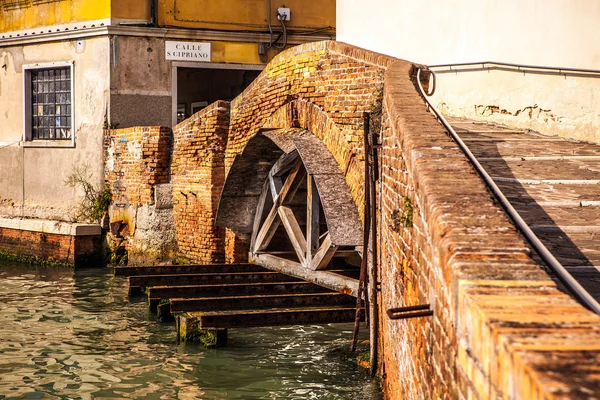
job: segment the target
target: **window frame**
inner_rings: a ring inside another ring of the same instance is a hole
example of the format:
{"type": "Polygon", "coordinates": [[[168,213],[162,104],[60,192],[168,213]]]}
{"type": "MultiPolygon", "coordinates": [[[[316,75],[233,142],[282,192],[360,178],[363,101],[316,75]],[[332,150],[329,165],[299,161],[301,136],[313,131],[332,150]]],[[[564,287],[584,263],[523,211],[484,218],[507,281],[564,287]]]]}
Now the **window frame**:
{"type": "Polygon", "coordinates": [[[32,64],[23,66],[23,85],[24,91],[23,114],[23,126],[24,128],[22,140],[25,147],[75,147],[75,107],[76,103],[75,99],[74,80],[74,60],[67,62],[59,62],[32,64]],[[71,132],[71,136],[70,140],[60,139],[33,139],[32,118],[32,71],[57,68],[62,68],[65,67],[70,67],[70,73],[71,110],[71,122],[70,126],[71,132]]]}

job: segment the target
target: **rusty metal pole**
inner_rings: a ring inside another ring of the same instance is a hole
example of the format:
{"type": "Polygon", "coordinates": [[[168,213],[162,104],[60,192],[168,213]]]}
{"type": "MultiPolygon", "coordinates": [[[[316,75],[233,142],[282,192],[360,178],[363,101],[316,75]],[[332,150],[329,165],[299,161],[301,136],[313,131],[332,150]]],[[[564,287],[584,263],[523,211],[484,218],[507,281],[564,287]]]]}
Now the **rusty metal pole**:
{"type": "MultiPolygon", "coordinates": [[[[371,194],[370,183],[369,152],[369,115],[366,111],[363,115],[364,131],[364,205],[363,238],[363,250],[357,297],[355,322],[352,341],[350,351],[355,351],[357,345],[362,305],[361,300],[364,290],[364,285],[366,277],[368,260],[369,231],[371,226],[370,219],[370,200],[371,194]]],[[[367,299],[365,295],[365,302],[367,299]]]]}
{"type": "Polygon", "coordinates": [[[371,161],[372,165],[370,169],[371,174],[371,185],[370,183],[371,199],[370,203],[371,209],[371,232],[372,260],[368,276],[370,292],[370,327],[370,359],[371,375],[374,376],[377,370],[378,354],[378,285],[378,276],[377,272],[378,264],[377,227],[377,190],[376,183],[378,180],[379,171],[378,164],[378,150],[379,142],[377,133],[371,134],[371,161]]]}

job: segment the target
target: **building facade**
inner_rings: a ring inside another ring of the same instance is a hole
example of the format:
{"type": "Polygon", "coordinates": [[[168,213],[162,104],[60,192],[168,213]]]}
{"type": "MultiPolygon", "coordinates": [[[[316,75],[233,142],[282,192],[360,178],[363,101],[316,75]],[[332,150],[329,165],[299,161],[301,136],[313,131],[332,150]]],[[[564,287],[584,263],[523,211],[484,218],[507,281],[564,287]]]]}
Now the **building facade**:
{"type": "Polygon", "coordinates": [[[292,0],[284,5],[271,0],[243,1],[133,0],[121,1],[99,0],[1,0],[0,10],[0,216],[73,220],[73,209],[83,194],[82,189],[64,184],[75,171],[82,172],[94,187],[101,188],[104,180],[104,128],[140,126],[172,126],[219,99],[233,99],[256,77],[270,59],[284,48],[305,42],[334,37],[335,5],[332,1],[317,4],[308,0],[292,0]]]}
{"type": "Polygon", "coordinates": [[[597,42],[595,31],[600,13],[600,4],[583,0],[564,2],[557,0],[543,1],[490,1],[462,0],[450,2],[438,0],[424,6],[418,2],[403,0],[343,0],[337,2],[337,40],[429,66],[437,73],[437,88],[433,99],[438,108],[450,115],[495,122],[549,134],[600,144],[600,47],[597,42]]]}

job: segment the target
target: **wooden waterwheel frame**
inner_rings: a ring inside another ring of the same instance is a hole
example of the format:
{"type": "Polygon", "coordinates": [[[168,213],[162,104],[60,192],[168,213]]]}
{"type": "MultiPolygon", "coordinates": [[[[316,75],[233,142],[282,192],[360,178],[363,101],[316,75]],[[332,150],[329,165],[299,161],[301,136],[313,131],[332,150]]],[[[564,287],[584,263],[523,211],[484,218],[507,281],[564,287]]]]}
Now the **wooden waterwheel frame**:
{"type": "Polygon", "coordinates": [[[329,232],[320,233],[320,199],[314,177],[305,170],[297,149],[281,156],[268,173],[259,198],[254,220],[251,244],[251,250],[253,254],[266,250],[279,226],[282,223],[301,265],[311,270],[321,270],[326,268],[338,249],[332,242],[329,232]],[[307,187],[306,209],[307,213],[306,230],[305,236],[290,206],[291,202],[305,179],[307,187]],[[284,182],[283,178],[288,174],[284,182]],[[272,200],[272,206],[268,206],[272,200]]]}

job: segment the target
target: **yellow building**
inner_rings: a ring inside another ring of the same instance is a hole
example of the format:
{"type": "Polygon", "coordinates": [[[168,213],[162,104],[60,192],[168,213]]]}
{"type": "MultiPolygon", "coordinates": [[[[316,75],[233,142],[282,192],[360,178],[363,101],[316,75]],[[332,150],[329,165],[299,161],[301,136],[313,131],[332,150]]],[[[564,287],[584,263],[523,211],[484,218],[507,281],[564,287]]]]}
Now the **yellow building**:
{"type": "Polygon", "coordinates": [[[218,99],[228,100],[238,95],[258,74],[270,59],[285,47],[306,42],[333,38],[335,34],[335,1],[289,0],[285,3],[269,0],[0,0],[0,182],[0,215],[56,219],[67,219],[78,193],[63,183],[75,166],[88,165],[93,185],[101,186],[103,163],[103,128],[142,125],[172,125],[218,99]]]}

